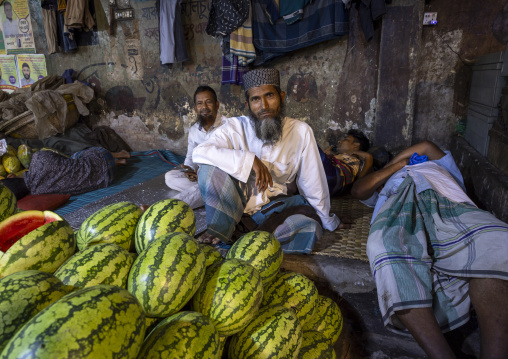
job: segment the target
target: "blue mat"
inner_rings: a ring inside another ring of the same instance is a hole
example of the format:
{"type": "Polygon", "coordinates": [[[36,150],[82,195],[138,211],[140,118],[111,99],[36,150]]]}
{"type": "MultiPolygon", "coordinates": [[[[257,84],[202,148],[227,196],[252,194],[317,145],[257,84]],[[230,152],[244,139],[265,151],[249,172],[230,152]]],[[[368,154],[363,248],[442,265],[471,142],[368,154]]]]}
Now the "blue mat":
{"type": "Polygon", "coordinates": [[[71,213],[86,205],[95,201],[114,194],[151,179],[166,172],[185,161],[185,156],[176,155],[167,150],[151,150],[153,151],[131,152],[131,158],[127,160],[127,166],[118,166],[113,183],[108,187],[71,197],[68,202],[57,210],[55,212],[61,216],[71,213]]]}

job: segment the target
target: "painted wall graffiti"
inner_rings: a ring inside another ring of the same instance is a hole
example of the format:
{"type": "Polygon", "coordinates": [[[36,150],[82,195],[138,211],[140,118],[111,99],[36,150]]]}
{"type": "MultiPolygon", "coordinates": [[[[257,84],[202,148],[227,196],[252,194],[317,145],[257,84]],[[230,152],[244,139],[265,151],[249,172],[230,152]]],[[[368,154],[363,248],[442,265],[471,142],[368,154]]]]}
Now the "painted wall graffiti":
{"type": "Polygon", "coordinates": [[[318,98],[318,90],[317,86],[316,81],[313,75],[309,73],[294,73],[288,81],[287,88],[288,95],[294,98],[298,102],[305,103],[311,98],[318,98]]]}
{"type": "Polygon", "coordinates": [[[189,41],[193,40],[195,36],[195,34],[205,34],[205,31],[207,26],[207,22],[200,22],[202,23],[192,24],[188,24],[184,25],[184,35],[186,40],[189,41]]]}
{"type": "Polygon", "coordinates": [[[181,12],[183,16],[189,17],[193,14],[197,14],[199,19],[208,19],[208,15],[210,11],[210,5],[211,1],[207,0],[191,0],[189,1],[183,1],[181,4],[181,12]]]}
{"type": "Polygon", "coordinates": [[[154,6],[150,7],[141,8],[142,14],[142,18],[149,20],[153,20],[151,19],[157,20],[158,18],[158,12],[156,7],[154,6]]]}
{"type": "Polygon", "coordinates": [[[123,110],[127,112],[131,112],[135,110],[142,110],[148,96],[153,100],[153,110],[158,107],[160,100],[160,88],[156,77],[141,80],[142,88],[147,96],[134,97],[134,92],[130,86],[124,85],[113,86],[107,90],[103,88],[102,79],[112,67],[120,66],[122,68],[130,68],[130,65],[123,64],[119,64],[112,62],[103,62],[85,66],[78,72],[77,77],[78,80],[90,83],[95,92],[97,97],[102,97],[103,90],[105,93],[104,98],[106,102],[108,110],[123,110]]]}

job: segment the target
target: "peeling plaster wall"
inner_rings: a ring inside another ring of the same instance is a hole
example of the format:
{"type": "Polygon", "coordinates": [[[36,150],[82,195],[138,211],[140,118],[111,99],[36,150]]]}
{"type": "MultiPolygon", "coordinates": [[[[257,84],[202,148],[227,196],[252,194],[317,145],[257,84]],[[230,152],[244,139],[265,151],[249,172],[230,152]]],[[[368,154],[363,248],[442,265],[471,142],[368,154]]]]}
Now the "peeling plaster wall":
{"type": "Polygon", "coordinates": [[[471,77],[471,67],[476,57],[495,52],[504,51],[506,45],[496,40],[493,30],[494,23],[501,13],[507,0],[463,1],[453,1],[430,1],[424,11],[438,12],[438,25],[434,27],[424,27],[422,31],[422,47],[419,56],[418,77],[413,138],[413,143],[427,139],[449,149],[451,145],[451,139],[459,120],[466,118],[471,77]]]}
{"type": "MultiPolygon", "coordinates": [[[[221,85],[221,50],[219,40],[208,36],[205,31],[211,1],[182,0],[183,23],[190,60],[167,67],[159,66],[158,18],[155,9],[155,1],[131,0],[136,20],[117,22],[115,37],[108,34],[109,9],[107,0],[95,0],[97,21],[97,45],[80,47],[75,55],[59,53],[47,56],[48,74],[62,74],[65,69],[72,68],[77,71],[79,80],[87,81],[92,84],[96,93],[96,99],[89,106],[94,114],[88,120],[90,125],[109,125],[135,150],[166,148],[180,154],[185,154],[189,128],[195,120],[192,97],[196,87],[203,84],[209,85],[215,89],[221,102],[220,113],[226,116],[236,116],[246,113],[244,95],[238,85],[221,85]],[[134,50],[140,55],[131,56],[134,50]]],[[[326,145],[326,130],[332,118],[333,107],[338,91],[338,74],[342,68],[346,49],[347,37],[312,46],[271,62],[269,66],[280,69],[282,90],[287,92],[286,115],[301,118],[312,127],[319,142],[326,145]]],[[[39,53],[47,51],[41,18],[39,14],[34,20],[36,31],[36,45],[39,53]]],[[[40,1],[30,0],[32,13],[40,13],[40,1]]]]}
{"type": "MultiPolygon", "coordinates": [[[[341,133],[351,128],[357,128],[367,133],[375,145],[382,145],[393,151],[424,139],[430,139],[446,147],[459,119],[466,116],[471,60],[483,54],[505,50],[492,33],[492,25],[507,0],[464,1],[454,0],[443,2],[432,0],[425,6],[425,0],[393,0],[382,20],[376,23],[373,39],[367,44],[361,29],[356,8],[351,8],[350,34],[342,38],[315,45],[274,60],[266,65],[281,70],[281,88],[287,93],[286,115],[303,119],[312,127],[320,146],[334,144],[341,133]],[[421,27],[423,11],[438,11],[438,27],[421,27]]],[[[81,46],[76,54],[59,53],[47,56],[48,74],[62,74],[65,69],[72,68],[78,72],[78,79],[92,83],[97,97],[89,106],[93,114],[88,120],[89,125],[110,125],[136,150],[167,148],[179,154],[185,154],[188,130],[195,118],[192,108],[192,96],[197,85],[208,84],[217,91],[221,105],[220,112],[226,116],[246,114],[243,93],[238,85],[221,85],[221,50],[219,41],[205,34],[210,0],[182,0],[183,24],[190,60],[166,68],[159,65],[158,19],[153,0],[131,0],[136,20],[117,22],[114,36],[109,35],[109,13],[108,0],[94,0],[97,20],[96,45],[81,46]]],[[[40,0],[29,0],[37,52],[47,53],[40,11],[40,0]]]]}

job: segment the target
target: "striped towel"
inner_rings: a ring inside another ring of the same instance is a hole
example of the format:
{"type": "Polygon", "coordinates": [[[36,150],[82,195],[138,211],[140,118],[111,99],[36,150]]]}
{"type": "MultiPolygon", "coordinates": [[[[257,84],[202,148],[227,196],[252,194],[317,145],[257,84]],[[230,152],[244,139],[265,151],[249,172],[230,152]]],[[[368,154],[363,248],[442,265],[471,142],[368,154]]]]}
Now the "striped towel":
{"type": "Polygon", "coordinates": [[[238,57],[238,64],[241,66],[245,66],[251,63],[255,60],[256,56],[255,48],[253,44],[252,21],[252,9],[249,4],[249,16],[241,26],[230,34],[230,52],[238,57]]]}

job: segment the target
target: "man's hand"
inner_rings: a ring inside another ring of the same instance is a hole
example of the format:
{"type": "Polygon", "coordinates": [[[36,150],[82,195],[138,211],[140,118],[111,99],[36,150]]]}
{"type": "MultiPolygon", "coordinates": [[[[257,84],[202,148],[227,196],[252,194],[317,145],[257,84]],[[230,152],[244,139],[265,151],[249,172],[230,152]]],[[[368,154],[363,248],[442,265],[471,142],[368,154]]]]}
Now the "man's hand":
{"type": "Polygon", "coordinates": [[[196,171],[195,172],[194,168],[182,164],[178,167],[180,171],[183,171],[187,179],[188,179],[192,182],[196,182],[198,178],[196,171]]]}
{"type": "Polygon", "coordinates": [[[326,150],[325,148],[323,152],[327,155],[329,156],[333,156],[334,154],[332,150],[333,146],[330,146],[326,148],[326,150]]]}
{"type": "Polygon", "coordinates": [[[252,168],[255,172],[256,178],[255,186],[257,187],[259,192],[265,191],[268,187],[268,186],[272,187],[273,185],[272,177],[268,169],[257,156],[254,158],[254,162],[252,168]]]}
{"type": "Polygon", "coordinates": [[[189,171],[184,173],[187,178],[188,179],[192,182],[196,182],[198,178],[197,173],[193,171],[189,171]]]}

